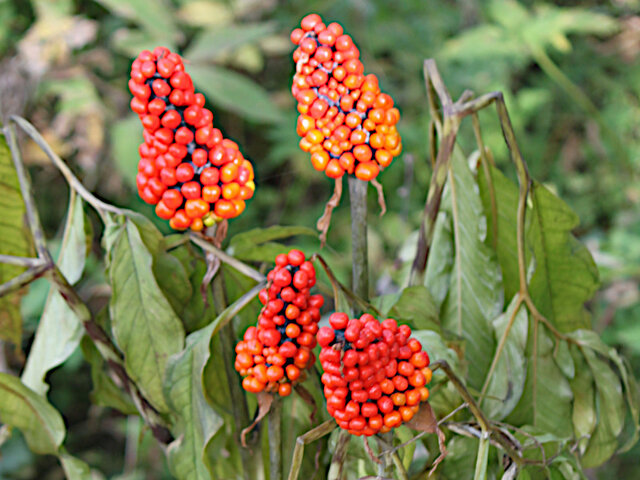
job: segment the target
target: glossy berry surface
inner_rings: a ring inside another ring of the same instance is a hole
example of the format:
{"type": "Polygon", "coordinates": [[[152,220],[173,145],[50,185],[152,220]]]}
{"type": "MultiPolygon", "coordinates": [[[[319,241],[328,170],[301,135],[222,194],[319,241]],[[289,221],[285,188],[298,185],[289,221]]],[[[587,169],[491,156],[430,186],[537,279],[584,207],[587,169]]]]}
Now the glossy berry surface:
{"type": "Polygon", "coordinates": [[[255,393],[263,391],[287,396],[291,393],[293,385],[304,380],[308,370],[312,368],[316,358],[311,350],[317,345],[316,335],[320,318],[320,309],[324,303],[322,295],[311,295],[310,290],[316,283],[316,273],[313,264],[306,259],[303,252],[294,249],[285,254],[278,255],[275,260],[276,267],[267,274],[268,285],[259,294],[259,300],[263,305],[256,326],[249,327],[245,333],[243,339],[236,346],[236,355],[235,368],[244,377],[242,384],[245,390],[255,393]]]}
{"type": "Polygon", "coordinates": [[[389,319],[380,322],[368,313],[356,319],[350,319],[346,313],[336,312],[329,317],[330,326],[320,328],[317,335],[318,342],[322,349],[319,358],[324,371],[321,378],[328,412],[337,422],[340,427],[355,435],[371,436],[377,433],[384,433],[410,420],[419,409],[420,402],[427,400],[429,393],[426,385],[431,379],[430,360],[419,341],[411,336],[411,329],[406,325],[398,326],[395,320],[389,319]]]}
{"type": "Polygon", "coordinates": [[[236,217],[244,211],[246,200],[252,197],[255,189],[253,165],[243,156],[235,142],[224,138],[219,129],[213,127],[213,113],[206,108],[204,95],[195,92],[193,83],[179,55],[163,47],[156,47],[153,52],[145,50],[133,61],[129,88],[133,96],[130,103],[131,109],[139,115],[143,128],[144,141],[139,148],[140,158],[136,181],[139,195],[145,202],[156,206],[156,215],[170,222],[171,227],[177,230],[191,229],[197,231],[218,221],[236,217]]]}
{"type": "Polygon", "coordinates": [[[387,167],[402,150],[402,143],[396,128],[400,115],[391,97],[381,92],[377,77],[372,74],[365,75],[359,51],[349,35],[344,34],[342,26],[337,23],[325,25],[318,14],[310,14],[302,19],[300,28],[296,28],[291,34],[291,40],[297,47],[293,54],[296,67],[292,88],[292,93],[298,103],[297,133],[301,137],[300,147],[311,154],[311,162],[314,168],[333,178],[341,177],[346,173],[355,175],[359,180],[369,181],[375,179],[381,170],[387,167]]]}

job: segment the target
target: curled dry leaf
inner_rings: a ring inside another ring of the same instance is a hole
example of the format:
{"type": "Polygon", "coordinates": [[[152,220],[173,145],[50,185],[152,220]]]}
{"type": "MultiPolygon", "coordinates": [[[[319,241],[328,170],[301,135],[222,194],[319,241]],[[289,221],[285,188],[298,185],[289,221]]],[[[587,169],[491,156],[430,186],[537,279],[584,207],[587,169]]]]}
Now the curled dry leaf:
{"type": "Polygon", "coordinates": [[[252,431],[255,427],[269,412],[272,404],[274,400],[274,396],[268,393],[264,392],[260,392],[256,394],[258,403],[258,413],[256,417],[250,425],[245,428],[241,431],[241,443],[244,448],[247,448],[246,436],[252,431]]]}
{"type": "Polygon", "coordinates": [[[329,228],[333,209],[338,206],[342,195],[342,177],[340,177],[335,179],[335,184],[334,193],[326,204],[324,212],[317,223],[317,227],[320,232],[321,247],[325,245],[327,233],[329,228]]]}

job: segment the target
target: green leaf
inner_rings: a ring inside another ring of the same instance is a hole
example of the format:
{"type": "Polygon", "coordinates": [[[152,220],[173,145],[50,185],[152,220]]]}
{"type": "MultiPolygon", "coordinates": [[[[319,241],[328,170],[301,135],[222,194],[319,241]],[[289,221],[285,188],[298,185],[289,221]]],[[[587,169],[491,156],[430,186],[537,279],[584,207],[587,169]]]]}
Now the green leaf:
{"type": "Polygon", "coordinates": [[[245,24],[229,25],[221,27],[216,27],[206,30],[196,37],[183,56],[193,62],[199,62],[218,59],[225,54],[229,53],[241,46],[255,42],[274,32],[276,25],[273,23],[257,23],[253,24],[245,24]]]}
{"type": "MultiPolygon", "coordinates": [[[[50,387],[44,380],[48,371],[64,362],[76,350],[84,331],[82,325],[76,316],[56,289],[52,288],[49,293],[21,379],[26,385],[39,394],[44,395],[50,387]]],[[[71,189],[69,208],[59,255],[57,261],[57,266],[70,284],[74,285],[81,278],[87,254],[87,240],[82,199],[71,189]]]]}
{"type": "MultiPolygon", "coordinates": [[[[25,208],[21,193],[18,179],[4,135],[0,139],[0,239],[0,254],[27,257],[32,253],[30,238],[25,222],[25,208]]],[[[22,332],[22,320],[20,312],[20,300],[24,292],[22,290],[0,297],[0,338],[20,347],[22,332]]],[[[0,284],[7,282],[25,271],[24,267],[4,264],[0,263],[0,284]]]]}
{"type": "Polygon", "coordinates": [[[603,342],[596,332],[589,330],[578,330],[568,335],[577,341],[582,347],[592,349],[614,363],[618,369],[624,386],[627,402],[630,411],[633,424],[633,432],[631,436],[619,450],[621,452],[627,450],[636,443],[639,433],[640,427],[639,423],[640,417],[640,390],[637,382],[627,361],[621,357],[615,349],[610,347],[603,342]]]}
{"type": "Polygon", "coordinates": [[[45,398],[37,394],[20,382],[18,378],[5,373],[0,373],[0,422],[12,427],[18,428],[23,434],[30,448],[34,453],[43,454],[56,454],[65,437],[65,427],[61,416],[56,409],[47,402],[45,398]]]}
{"type": "Polygon", "coordinates": [[[574,397],[572,417],[574,433],[577,440],[580,453],[584,454],[590,438],[597,424],[597,415],[595,401],[595,387],[593,375],[584,357],[577,348],[572,347],[571,351],[574,361],[577,365],[576,375],[570,380],[570,384],[574,397]]]}
{"type": "Polygon", "coordinates": [[[598,271],[589,251],[570,232],[580,223],[575,213],[561,200],[539,183],[534,182],[531,193],[533,208],[531,214],[532,223],[527,235],[527,245],[533,251],[535,270],[530,282],[530,294],[538,310],[562,332],[567,332],[582,328],[590,328],[590,320],[584,309],[584,303],[591,298],[598,286],[598,271]]]}
{"type": "Polygon", "coordinates": [[[621,385],[619,379],[608,365],[597,357],[594,351],[587,349],[581,349],[594,377],[597,392],[596,397],[596,404],[598,415],[598,422],[582,459],[582,463],[585,468],[591,468],[602,464],[614,454],[618,445],[617,437],[620,433],[624,425],[625,409],[621,385]]]}
{"type": "Polygon", "coordinates": [[[66,476],[67,480],[91,480],[93,477],[89,465],[83,461],[77,458],[72,456],[65,452],[60,455],[59,458],[66,476]]]}
{"type": "Polygon", "coordinates": [[[171,11],[165,0],[98,0],[99,3],[114,13],[139,24],[160,42],[161,41],[166,45],[168,41],[174,42],[182,37],[180,32],[174,23],[171,11]]]}
{"type": "MultiPolygon", "coordinates": [[[[453,231],[454,264],[451,272],[449,288],[441,312],[441,322],[443,327],[466,339],[465,355],[469,368],[469,384],[474,388],[480,388],[490,364],[495,345],[490,323],[502,310],[503,300],[499,268],[494,254],[486,244],[486,223],[477,186],[465,159],[460,155],[454,155],[448,180],[443,195],[441,209],[448,214],[452,221],[453,231]]],[[[436,256],[430,256],[428,264],[438,260],[436,256]]]]}
{"type": "Polygon", "coordinates": [[[485,398],[482,404],[484,410],[489,418],[500,420],[504,418],[515,408],[521,397],[524,389],[527,365],[525,356],[528,330],[528,317],[526,308],[522,303],[518,303],[518,297],[514,297],[506,311],[493,321],[496,343],[499,343],[506,330],[508,323],[512,320],[512,325],[497,363],[489,382],[485,398]],[[517,303],[519,305],[518,312],[514,311],[517,303]]]}
{"type": "Polygon", "coordinates": [[[197,89],[201,89],[207,96],[210,101],[224,109],[232,111],[249,120],[267,123],[276,123],[282,120],[282,112],[271,100],[268,93],[263,87],[247,77],[226,69],[210,65],[192,64],[189,70],[197,89]]]}
{"type": "Polygon", "coordinates": [[[128,395],[119,387],[115,383],[108,373],[104,359],[99,352],[91,340],[85,336],[80,343],[85,359],[89,362],[91,369],[91,377],[93,388],[90,394],[91,402],[96,405],[115,409],[126,415],[137,415],[138,411],[128,395]]]}
{"type": "Polygon", "coordinates": [[[214,325],[212,324],[187,336],[187,345],[184,351],[171,357],[168,364],[165,385],[165,395],[172,410],[178,415],[172,431],[176,439],[168,447],[168,459],[171,472],[179,479],[211,479],[203,460],[204,447],[220,428],[223,424],[222,418],[206,401],[203,391],[202,375],[206,360],[209,354],[209,344],[214,325]]]}
{"type": "Polygon", "coordinates": [[[431,294],[426,287],[418,285],[405,288],[401,293],[398,299],[388,312],[388,316],[400,321],[408,322],[412,328],[421,330],[428,329],[438,331],[440,330],[438,315],[438,310],[431,294]]]}
{"type": "Polygon", "coordinates": [[[176,313],[180,315],[183,311],[187,303],[191,298],[193,294],[192,286],[186,270],[182,263],[170,253],[160,252],[153,257],[153,273],[160,288],[176,313]]]}
{"type": "Polygon", "coordinates": [[[229,254],[240,260],[247,261],[256,261],[273,262],[275,257],[280,253],[287,252],[289,248],[279,243],[272,242],[272,240],[278,240],[300,235],[317,236],[317,232],[310,228],[298,226],[272,226],[265,228],[257,228],[240,233],[231,238],[228,251],[229,254]]]}
{"type": "Polygon", "coordinates": [[[488,182],[483,170],[477,173],[477,179],[484,210],[487,217],[487,245],[496,245],[495,249],[502,274],[505,298],[512,298],[519,290],[519,271],[516,235],[517,221],[518,187],[497,168],[490,165],[489,170],[493,184],[497,211],[497,238],[494,237],[490,190],[488,182]]]}
{"type": "Polygon", "coordinates": [[[537,330],[537,342],[534,343],[535,327],[530,325],[528,337],[527,356],[527,374],[524,392],[518,404],[510,415],[505,419],[509,423],[515,425],[529,424],[541,431],[550,433],[561,439],[566,439],[570,437],[573,430],[571,422],[571,404],[573,397],[569,382],[555,362],[553,356],[554,343],[539,324],[537,330]],[[537,343],[537,352],[534,353],[533,346],[537,343]]]}
{"type": "Polygon", "coordinates": [[[424,284],[429,290],[439,309],[440,309],[447,295],[449,289],[454,262],[453,230],[451,216],[444,211],[440,211],[437,217],[429,260],[426,268],[424,284]]]}
{"type": "Polygon", "coordinates": [[[127,217],[110,253],[109,279],[113,291],[110,303],[110,314],[114,336],[125,357],[125,368],[133,381],[138,384],[146,398],[160,411],[166,411],[167,407],[162,390],[162,381],[169,356],[183,349],[184,337],[184,330],[181,322],[160,289],[152,271],[153,249],[149,249],[150,245],[160,247],[161,237],[146,222],[141,228],[127,217]]]}
{"type": "MultiPolygon", "coordinates": [[[[142,141],[142,126],[137,114],[131,114],[113,123],[110,132],[112,152],[112,157],[121,174],[121,178],[133,188],[136,184],[137,167],[139,159],[138,147],[142,141]]],[[[139,52],[138,47],[135,52],[139,52]]]]}

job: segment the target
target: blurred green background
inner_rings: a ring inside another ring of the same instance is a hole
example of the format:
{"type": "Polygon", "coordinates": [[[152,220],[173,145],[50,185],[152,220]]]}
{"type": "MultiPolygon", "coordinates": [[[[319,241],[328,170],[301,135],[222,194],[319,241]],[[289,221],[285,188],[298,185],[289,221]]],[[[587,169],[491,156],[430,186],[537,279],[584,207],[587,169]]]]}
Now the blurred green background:
{"type": "MultiPolygon", "coordinates": [[[[602,287],[590,308],[596,313],[594,328],[630,358],[640,377],[640,0],[580,1],[451,0],[447,1],[326,0],[285,2],[274,0],[0,0],[0,110],[3,116],[16,113],[30,119],[88,187],[104,199],[154,217],[152,208],[137,198],[134,185],[142,127],[129,110],[128,77],[131,59],[142,49],[162,44],[183,54],[198,90],[204,92],[214,112],[214,124],[237,143],[256,167],[257,193],[244,214],[230,224],[232,234],[252,227],[276,224],[314,226],[333,189],[332,181],[312,169],[307,155],[298,149],[295,130],[296,112],[290,89],[293,66],[288,35],[306,13],[319,12],[326,21],[340,21],[361,50],[366,71],[377,74],[383,90],[392,95],[403,116],[399,126],[405,151],[381,176],[389,212],[380,219],[374,192],[370,192],[370,256],[373,284],[378,294],[393,291],[404,240],[418,228],[431,170],[427,147],[428,115],[422,70],[423,59],[434,57],[454,97],[468,87],[478,94],[503,90],[522,151],[533,176],[550,186],[577,211],[582,221],[577,234],[588,245],[601,270],[602,287]]],[[[135,419],[128,419],[89,405],[90,373],[79,353],[50,375],[52,403],[62,411],[69,426],[70,448],[109,478],[144,479],[169,478],[160,452],[135,419]]],[[[66,210],[67,189],[63,180],[38,148],[25,140],[23,144],[43,222],[54,242],[66,210]]],[[[1,448],[0,478],[64,478],[54,458],[33,457],[17,433],[1,448]]],[[[350,275],[349,214],[346,193],[333,218],[326,255],[346,283],[350,275]]],[[[108,300],[98,246],[79,289],[81,294],[96,310],[108,300]]],[[[589,474],[593,478],[640,478],[639,447],[589,474]]],[[[485,140],[501,169],[513,177],[494,112],[481,113],[485,140]]],[[[26,352],[46,296],[47,284],[35,283],[23,303],[26,352]]],[[[475,146],[470,125],[464,125],[460,136],[469,153],[475,146]]],[[[9,367],[19,372],[22,359],[15,357],[9,367]]]]}

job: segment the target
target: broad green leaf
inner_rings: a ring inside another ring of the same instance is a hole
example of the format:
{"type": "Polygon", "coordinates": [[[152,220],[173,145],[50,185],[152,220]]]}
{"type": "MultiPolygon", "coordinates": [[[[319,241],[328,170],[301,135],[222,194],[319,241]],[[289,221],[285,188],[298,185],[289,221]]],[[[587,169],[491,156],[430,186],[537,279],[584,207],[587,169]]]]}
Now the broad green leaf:
{"type": "Polygon", "coordinates": [[[91,480],[93,477],[89,465],[83,461],[65,452],[60,454],[59,459],[65,473],[67,480],[91,480]]]}
{"type": "Polygon", "coordinates": [[[197,89],[202,90],[208,100],[221,107],[236,113],[249,120],[267,123],[275,123],[282,120],[282,112],[271,100],[268,93],[263,87],[247,77],[226,69],[212,65],[192,64],[189,70],[197,89]]]}
{"type": "Polygon", "coordinates": [[[425,285],[429,290],[439,309],[441,308],[449,289],[454,262],[453,230],[451,217],[447,212],[439,211],[435,226],[434,235],[430,255],[425,274],[425,285]]]}
{"type": "MultiPolygon", "coordinates": [[[[460,155],[454,155],[452,165],[444,192],[441,207],[451,219],[453,236],[454,262],[451,272],[449,288],[441,312],[441,323],[444,328],[466,339],[465,354],[469,370],[469,384],[476,389],[480,388],[490,364],[492,354],[495,349],[495,341],[491,332],[491,320],[501,312],[503,303],[500,272],[494,253],[485,243],[487,226],[482,207],[477,185],[465,159],[460,155]]],[[[437,260],[437,256],[429,256],[429,264],[437,260]]]]}
{"type": "Polygon", "coordinates": [[[105,361],[91,340],[85,336],[81,342],[81,346],[85,359],[89,362],[91,369],[91,377],[93,388],[90,394],[90,398],[93,404],[104,407],[113,408],[126,415],[137,415],[138,411],[128,395],[119,387],[114,382],[107,372],[105,361]]]}
{"type": "Polygon", "coordinates": [[[146,398],[160,411],[166,411],[167,407],[163,394],[162,385],[167,361],[169,356],[182,350],[184,341],[184,330],[181,322],[160,289],[153,275],[152,267],[153,251],[148,249],[150,244],[158,246],[157,236],[150,227],[139,228],[137,224],[127,217],[110,253],[109,279],[113,291],[110,303],[110,314],[114,336],[125,357],[125,366],[131,378],[141,389],[146,398]]]}
{"type": "MultiPolygon", "coordinates": [[[[142,126],[137,114],[131,114],[112,124],[110,132],[112,151],[112,157],[121,174],[121,178],[128,183],[130,187],[135,187],[135,179],[138,172],[137,167],[139,159],[138,147],[142,142],[142,126]]],[[[137,47],[135,51],[139,51],[137,47]]]]}
{"type": "Polygon", "coordinates": [[[229,53],[241,46],[255,42],[274,32],[276,24],[271,23],[257,23],[253,24],[233,24],[221,27],[215,27],[204,31],[196,37],[183,56],[194,62],[218,59],[225,54],[229,53]]]}
{"type": "Polygon", "coordinates": [[[405,288],[398,299],[388,312],[389,316],[399,321],[408,322],[412,328],[422,330],[426,329],[439,331],[438,310],[432,297],[429,291],[426,287],[418,285],[405,288]]]}
{"type": "Polygon", "coordinates": [[[98,0],[104,7],[119,15],[140,25],[159,41],[164,40],[163,44],[166,45],[166,41],[174,42],[182,37],[182,35],[173,21],[171,10],[167,4],[166,0],[98,0]]]}
{"type": "MultiPolygon", "coordinates": [[[[3,134],[0,138],[0,239],[0,254],[27,257],[32,253],[30,238],[25,222],[25,208],[21,193],[18,179],[6,141],[3,134]]],[[[0,339],[8,341],[18,346],[21,344],[22,328],[22,320],[20,312],[20,301],[23,291],[0,297],[0,339]]],[[[4,264],[0,264],[0,284],[7,282],[25,271],[23,267],[4,264]]]]}
{"type": "Polygon", "coordinates": [[[573,431],[571,420],[571,404],[573,397],[569,383],[555,362],[553,356],[554,343],[544,330],[542,325],[538,324],[537,332],[538,336],[534,343],[535,327],[530,325],[528,336],[527,357],[527,376],[524,391],[518,404],[510,415],[506,418],[506,422],[516,425],[529,424],[540,430],[554,435],[561,439],[567,439],[573,431]],[[537,343],[537,356],[533,352],[533,347],[537,343]]]}
{"type": "Polygon", "coordinates": [[[546,47],[554,43],[554,38],[574,33],[579,34],[585,34],[606,35],[614,33],[618,28],[617,22],[612,18],[601,13],[592,12],[582,8],[560,8],[549,5],[541,5],[529,21],[523,25],[519,34],[529,45],[540,48],[546,47]]]}
{"type": "Polygon", "coordinates": [[[574,378],[575,374],[575,364],[570,352],[568,342],[558,342],[554,352],[554,359],[557,365],[564,374],[566,378],[570,380],[574,378]]]}
{"type": "Polygon", "coordinates": [[[519,297],[514,297],[506,311],[493,321],[496,343],[498,345],[511,320],[512,324],[494,371],[490,378],[485,398],[482,404],[483,409],[490,419],[500,420],[506,417],[514,408],[520,400],[525,384],[527,365],[525,356],[528,330],[528,317],[526,307],[521,303],[516,313],[515,308],[519,297]]]}
{"type": "Polygon", "coordinates": [[[490,166],[489,170],[493,184],[497,211],[497,235],[494,239],[492,211],[489,184],[483,170],[481,168],[476,175],[484,209],[487,219],[487,244],[493,246],[495,241],[497,257],[502,273],[505,298],[512,298],[519,290],[519,273],[516,234],[517,221],[518,187],[497,168],[490,166]]]}
{"type": "Polygon", "coordinates": [[[515,0],[491,0],[488,5],[488,12],[493,20],[508,30],[518,31],[530,21],[530,15],[526,8],[517,1],[515,0]]]}
{"type": "Polygon", "coordinates": [[[168,459],[171,472],[179,479],[210,479],[211,477],[203,460],[204,447],[223,424],[222,418],[207,402],[204,396],[202,377],[204,366],[209,353],[209,344],[214,324],[210,325],[189,335],[185,350],[171,357],[168,364],[165,385],[165,395],[172,410],[177,416],[172,432],[176,438],[168,447],[168,459]]]}
{"type": "Polygon", "coordinates": [[[634,426],[632,435],[621,448],[620,451],[625,451],[635,444],[639,434],[640,400],[640,391],[636,380],[632,373],[627,361],[621,357],[615,349],[610,347],[603,342],[596,332],[589,330],[578,330],[568,335],[574,339],[584,348],[593,350],[608,359],[615,364],[620,373],[620,377],[623,383],[627,402],[631,414],[631,418],[634,426]]]}
{"type": "Polygon", "coordinates": [[[515,61],[516,65],[521,64],[530,57],[526,50],[525,46],[520,43],[511,41],[503,29],[498,26],[485,24],[465,31],[446,41],[438,56],[447,60],[454,60],[468,62],[475,62],[484,60],[505,59],[509,59],[515,61]]]}
{"type": "Polygon", "coordinates": [[[572,417],[574,434],[577,440],[580,453],[584,454],[590,438],[596,426],[597,421],[597,417],[595,401],[595,387],[593,375],[581,352],[574,347],[571,351],[574,360],[577,365],[576,375],[570,380],[570,384],[574,398],[572,417]]]}
{"type": "Polygon", "coordinates": [[[278,240],[300,235],[317,236],[317,232],[307,227],[295,226],[273,226],[265,228],[257,228],[240,233],[234,236],[230,241],[228,252],[235,257],[244,261],[256,261],[273,262],[276,255],[287,252],[290,248],[278,243],[272,242],[272,240],[278,240]]]}
{"type": "Polygon", "coordinates": [[[561,331],[567,332],[582,328],[590,328],[590,320],[584,309],[584,303],[592,297],[598,286],[598,272],[590,253],[570,232],[578,225],[578,219],[575,213],[561,200],[539,183],[535,182],[532,187],[531,198],[533,206],[531,214],[531,227],[527,235],[527,243],[534,256],[535,270],[530,282],[530,293],[535,304],[539,311],[561,331]]]}
{"type": "MultiPolygon", "coordinates": [[[[48,371],[64,362],[76,350],[84,331],[83,327],[78,318],[55,288],[51,288],[49,293],[21,379],[26,385],[39,394],[44,395],[50,387],[44,380],[48,371]]],[[[87,254],[87,240],[82,199],[71,190],[68,212],[60,251],[56,264],[69,283],[73,285],[78,282],[82,275],[87,254]]]]}
{"type": "Polygon", "coordinates": [[[4,373],[0,373],[0,421],[8,426],[17,428],[22,432],[29,447],[34,453],[43,454],[56,454],[65,437],[65,428],[63,420],[58,411],[43,397],[37,394],[23,384],[17,377],[4,373]]]}
{"type": "Polygon", "coordinates": [[[586,347],[582,352],[592,372],[596,386],[596,404],[598,415],[598,422],[582,460],[583,466],[587,468],[598,466],[609,458],[615,452],[618,445],[617,437],[620,433],[624,425],[625,409],[621,385],[619,379],[608,365],[597,357],[596,353],[586,347]]]}
{"type": "Polygon", "coordinates": [[[153,257],[153,273],[160,288],[176,313],[180,315],[193,294],[192,286],[186,270],[182,263],[170,253],[160,252],[153,257]]]}

